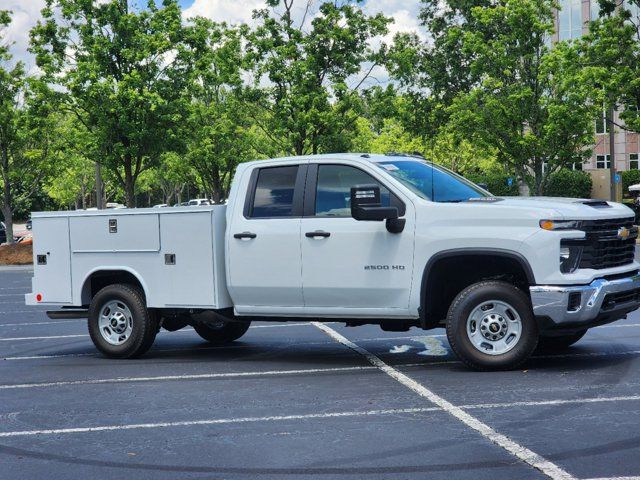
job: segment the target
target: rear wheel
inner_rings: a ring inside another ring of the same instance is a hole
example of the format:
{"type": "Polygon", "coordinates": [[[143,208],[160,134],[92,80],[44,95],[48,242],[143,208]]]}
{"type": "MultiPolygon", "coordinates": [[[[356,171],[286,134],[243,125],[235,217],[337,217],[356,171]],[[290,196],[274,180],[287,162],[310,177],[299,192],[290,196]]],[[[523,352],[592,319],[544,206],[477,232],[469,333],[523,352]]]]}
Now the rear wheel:
{"type": "Polygon", "coordinates": [[[117,358],[132,358],[144,354],[152,345],[158,330],[158,324],[155,315],[146,308],[144,297],[140,290],[132,286],[124,284],[113,284],[103,288],[93,298],[89,309],[88,320],[88,327],[90,336],[96,348],[108,357],[117,358]]]}
{"type": "Polygon", "coordinates": [[[574,333],[566,335],[543,337],[539,338],[538,350],[551,352],[564,350],[579,341],[587,333],[587,329],[585,329],[574,333]]]}
{"type": "Polygon", "coordinates": [[[454,352],[468,366],[477,370],[503,370],[515,368],[526,360],[536,348],[538,337],[537,327],[528,298],[520,289],[509,283],[498,281],[482,281],[466,288],[456,296],[449,309],[447,320],[447,337],[454,352]]]}
{"type": "Polygon", "coordinates": [[[205,340],[214,344],[224,344],[232,342],[243,336],[249,328],[251,322],[234,322],[225,320],[218,315],[212,314],[216,316],[211,318],[207,318],[206,321],[198,320],[197,316],[194,320],[193,327],[197,334],[205,340]]]}

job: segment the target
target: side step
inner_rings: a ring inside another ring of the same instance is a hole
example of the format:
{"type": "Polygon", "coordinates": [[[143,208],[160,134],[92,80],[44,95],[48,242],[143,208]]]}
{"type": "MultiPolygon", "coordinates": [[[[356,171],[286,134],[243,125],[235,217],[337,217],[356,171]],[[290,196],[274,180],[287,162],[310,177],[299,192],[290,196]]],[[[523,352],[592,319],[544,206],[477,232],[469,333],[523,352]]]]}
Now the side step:
{"type": "Polygon", "coordinates": [[[88,309],[62,309],[64,310],[48,311],[46,313],[47,317],[51,319],[81,319],[88,318],[88,309]]]}

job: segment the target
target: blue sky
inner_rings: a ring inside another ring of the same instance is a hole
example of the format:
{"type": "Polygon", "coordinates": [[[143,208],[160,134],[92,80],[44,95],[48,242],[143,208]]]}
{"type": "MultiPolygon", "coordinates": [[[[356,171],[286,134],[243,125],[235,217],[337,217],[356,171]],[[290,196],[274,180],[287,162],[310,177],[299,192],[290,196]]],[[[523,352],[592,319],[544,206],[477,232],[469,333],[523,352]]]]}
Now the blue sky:
{"type": "MultiPolygon", "coordinates": [[[[34,63],[32,56],[28,53],[29,31],[40,17],[40,11],[45,4],[45,0],[0,0],[0,8],[13,11],[12,23],[3,34],[5,41],[12,43],[11,52],[15,59],[23,61],[29,69],[34,63]]],[[[242,22],[251,23],[253,10],[264,7],[266,0],[178,0],[184,11],[185,18],[196,16],[203,16],[216,21],[225,21],[229,23],[235,23],[242,22]]],[[[402,31],[410,31],[421,32],[418,22],[418,14],[420,6],[420,0],[367,0],[361,3],[363,9],[368,13],[373,14],[381,12],[394,19],[394,23],[390,26],[390,33],[383,41],[389,41],[395,32],[402,31]]],[[[298,9],[301,18],[308,0],[294,0],[294,9],[298,9]]],[[[142,8],[146,5],[147,0],[131,0],[142,8]]],[[[312,7],[321,4],[323,0],[312,0],[312,7]]],[[[156,0],[159,4],[162,0],[156,0]]]]}

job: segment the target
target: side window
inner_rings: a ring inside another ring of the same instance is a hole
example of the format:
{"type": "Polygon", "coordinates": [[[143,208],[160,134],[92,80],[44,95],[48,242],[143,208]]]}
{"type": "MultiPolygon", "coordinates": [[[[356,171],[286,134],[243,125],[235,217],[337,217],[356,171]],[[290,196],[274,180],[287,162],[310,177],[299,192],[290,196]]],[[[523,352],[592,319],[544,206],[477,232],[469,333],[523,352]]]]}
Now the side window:
{"type": "Polygon", "coordinates": [[[292,216],[295,184],[298,170],[298,166],[263,168],[259,170],[250,216],[254,218],[277,217],[285,217],[292,216]]]}
{"type": "MultiPolygon", "coordinates": [[[[402,203],[374,178],[368,174],[357,168],[344,165],[319,165],[317,183],[315,205],[315,215],[327,217],[350,217],[350,188],[355,185],[376,184],[380,186],[382,206],[388,206],[402,203]]],[[[404,208],[399,208],[401,215],[404,214],[404,208]]]]}

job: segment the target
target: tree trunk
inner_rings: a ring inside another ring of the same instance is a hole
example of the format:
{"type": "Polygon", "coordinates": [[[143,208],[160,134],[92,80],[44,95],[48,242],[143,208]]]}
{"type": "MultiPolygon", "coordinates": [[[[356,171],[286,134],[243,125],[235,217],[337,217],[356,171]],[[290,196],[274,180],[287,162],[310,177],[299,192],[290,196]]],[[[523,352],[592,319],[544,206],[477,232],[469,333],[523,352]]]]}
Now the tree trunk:
{"type": "Polygon", "coordinates": [[[9,245],[14,243],[13,238],[13,213],[9,207],[4,203],[0,208],[2,212],[4,218],[6,237],[6,241],[9,245]]]}
{"type": "Polygon", "coordinates": [[[6,235],[6,240],[8,244],[13,244],[13,213],[11,205],[12,201],[11,196],[11,186],[8,177],[8,168],[5,168],[3,196],[2,202],[0,206],[4,219],[6,235]]]}
{"type": "Polygon", "coordinates": [[[126,155],[124,165],[125,181],[125,185],[124,185],[127,208],[135,208],[136,204],[135,191],[135,179],[132,173],[132,160],[130,155],[126,155]]]}

